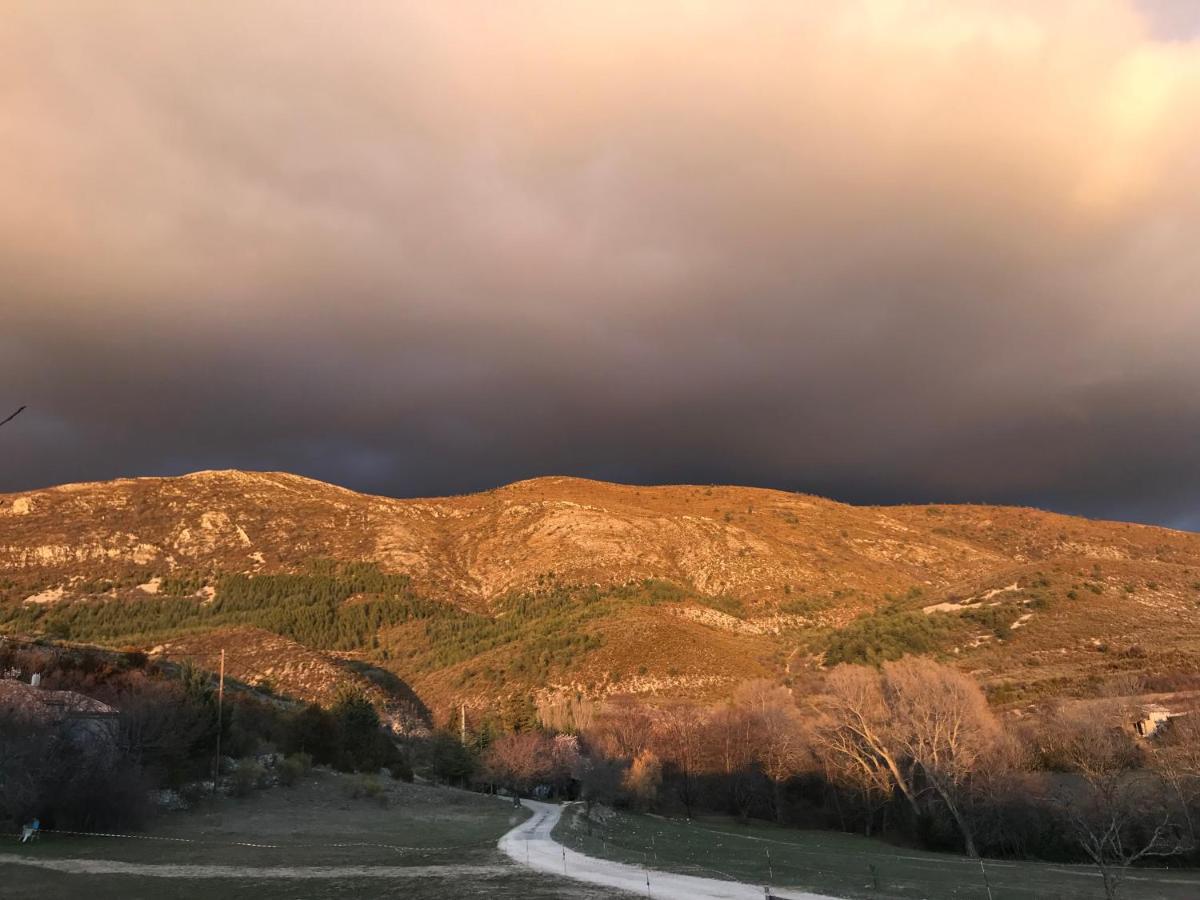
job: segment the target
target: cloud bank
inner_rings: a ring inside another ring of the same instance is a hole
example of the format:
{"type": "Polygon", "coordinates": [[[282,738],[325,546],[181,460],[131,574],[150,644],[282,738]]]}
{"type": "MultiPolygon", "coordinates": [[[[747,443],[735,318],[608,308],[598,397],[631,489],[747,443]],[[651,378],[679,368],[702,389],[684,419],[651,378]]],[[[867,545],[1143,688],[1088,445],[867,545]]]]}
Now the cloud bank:
{"type": "Polygon", "coordinates": [[[1200,526],[1200,41],[1171,26],[1178,9],[1161,0],[1156,15],[1127,0],[851,0],[839,3],[657,1],[373,3],[244,2],[182,6],[117,1],[19,5],[0,18],[0,400],[31,409],[0,433],[0,490],[128,474],[168,474],[224,466],[289,470],[394,495],[456,492],[549,472],[648,482],[723,481],[807,490],[857,502],[964,500],[1032,503],[1074,512],[1200,526]]]}

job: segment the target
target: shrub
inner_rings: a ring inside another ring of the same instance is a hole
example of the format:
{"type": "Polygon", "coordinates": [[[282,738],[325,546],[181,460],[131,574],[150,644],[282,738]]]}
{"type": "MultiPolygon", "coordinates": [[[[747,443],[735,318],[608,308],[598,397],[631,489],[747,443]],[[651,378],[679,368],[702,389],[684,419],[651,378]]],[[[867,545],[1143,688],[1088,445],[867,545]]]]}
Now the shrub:
{"type": "Polygon", "coordinates": [[[919,612],[894,612],[886,610],[858,618],[841,630],[831,633],[827,639],[825,662],[829,665],[845,663],[863,663],[876,665],[885,661],[896,660],[907,654],[925,654],[942,650],[960,625],[956,619],[945,614],[935,613],[929,616],[919,612]]]}
{"type": "Polygon", "coordinates": [[[971,621],[990,630],[998,640],[1005,640],[1010,636],[1012,626],[1016,621],[1019,615],[1018,610],[1010,606],[998,606],[965,610],[961,615],[964,620],[971,621]]]}
{"type": "Polygon", "coordinates": [[[394,780],[402,781],[412,783],[414,779],[414,775],[411,764],[406,755],[401,754],[392,763],[388,768],[389,773],[394,780]]]}
{"type": "Polygon", "coordinates": [[[266,773],[264,769],[255,759],[243,759],[239,763],[231,778],[231,793],[236,797],[245,797],[254,790],[265,786],[266,773]]]}
{"type": "Polygon", "coordinates": [[[778,608],[781,613],[802,616],[812,616],[828,605],[823,601],[816,598],[794,597],[779,604],[778,608]]]}
{"type": "Polygon", "coordinates": [[[345,787],[345,792],[349,798],[374,800],[382,807],[386,808],[388,804],[388,795],[383,785],[376,776],[359,774],[349,779],[345,787]]]}
{"type": "Polygon", "coordinates": [[[277,773],[280,784],[290,787],[295,785],[299,780],[311,770],[312,764],[312,758],[309,754],[301,752],[289,755],[278,766],[277,773]]]}

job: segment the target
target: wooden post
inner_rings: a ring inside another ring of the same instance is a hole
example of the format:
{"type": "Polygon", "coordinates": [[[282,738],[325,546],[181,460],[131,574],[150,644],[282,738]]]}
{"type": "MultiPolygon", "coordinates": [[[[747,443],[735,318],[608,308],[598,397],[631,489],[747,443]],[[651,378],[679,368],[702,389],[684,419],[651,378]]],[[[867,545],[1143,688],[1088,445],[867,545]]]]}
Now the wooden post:
{"type": "Polygon", "coordinates": [[[212,794],[216,795],[219,776],[221,749],[221,735],[223,727],[223,693],[225,662],[225,652],[223,648],[220,655],[218,697],[218,717],[216,741],[216,753],[214,763],[213,779],[214,783],[212,794]]]}
{"type": "Polygon", "coordinates": [[[465,710],[465,702],[462,702],[460,706],[460,741],[465,747],[466,743],[466,733],[465,710]]]}

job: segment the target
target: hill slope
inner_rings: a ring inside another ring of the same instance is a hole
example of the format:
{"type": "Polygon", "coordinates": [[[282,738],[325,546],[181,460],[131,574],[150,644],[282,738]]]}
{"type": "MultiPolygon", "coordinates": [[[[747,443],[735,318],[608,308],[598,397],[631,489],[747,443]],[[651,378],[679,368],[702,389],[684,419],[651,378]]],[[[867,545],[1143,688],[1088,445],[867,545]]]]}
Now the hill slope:
{"type": "Polygon", "coordinates": [[[264,627],[326,653],[372,663],[400,675],[434,708],[465,698],[480,703],[511,689],[550,685],[567,692],[720,692],[738,678],[791,673],[824,660],[857,660],[909,650],[955,657],[1006,689],[1072,690],[1095,674],[1132,667],[1165,675],[1193,668],[1200,655],[1200,536],[1160,528],[1093,521],[1027,509],[986,506],[856,507],[810,496],[744,487],[636,487],[557,477],[541,478],[467,496],[413,500],[368,496],[289,474],[232,471],[72,485],[0,497],[0,627],[142,646],[228,627],[264,627]]]}

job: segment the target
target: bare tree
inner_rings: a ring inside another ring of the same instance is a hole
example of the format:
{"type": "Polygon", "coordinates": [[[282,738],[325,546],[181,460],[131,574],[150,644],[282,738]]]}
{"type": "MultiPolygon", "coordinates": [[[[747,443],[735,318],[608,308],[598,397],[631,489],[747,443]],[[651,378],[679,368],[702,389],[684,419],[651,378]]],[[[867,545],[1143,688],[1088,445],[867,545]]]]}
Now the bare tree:
{"type": "Polygon", "coordinates": [[[1200,710],[1192,710],[1188,714],[1172,720],[1166,729],[1160,745],[1153,750],[1151,764],[1175,798],[1190,840],[1194,845],[1197,841],[1196,809],[1200,808],[1200,710]]]}
{"type": "Polygon", "coordinates": [[[553,779],[555,764],[554,758],[555,748],[553,739],[543,733],[527,731],[504,735],[492,742],[484,757],[484,771],[491,780],[506,785],[521,794],[528,794],[535,785],[553,779]]]}
{"type": "Polygon", "coordinates": [[[891,732],[899,752],[916,766],[951,815],[961,834],[967,855],[978,857],[974,836],[963,806],[965,790],[982,762],[997,746],[1000,730],[983,694],[975,682],[958,671],[926,659],[910,657],[884,664],[883,673],[888,703],[895,725],[891,732]]]}
{"type": "Polygon", "coordinates": [[[978,856],[973,832],[963,808],[964,794],[981,761],[996,744],[1000,731],[979,688],[970,679],[955,670],[924,659],[910,658],[884,664],[882,670],[846,665],[831,672],[818,707],[825,716],[815,742],[831,768],[851,781],[868,801],[897,788],[918,818],[924,813],[928,795],[932,792],[950,815],[961,836],[968,856],[978,856]]]}
{"type": "Polygon", "coordinates": [[[655,718],[653,736],[655,750],[664,763],[669,763],[673,771],[678,795],[684,807],[686,816],[691,818],[696,801],[696,776],[702,771],[703,755],[703,741],[706,718],[705,710],[691,703],[680,703],[660,710],[655,718]]]}
{"type": "Polygon", "coordinates": [[[650,745],[654,723],[649,711],[643,706],[632,700],[617,700],[607,702],[593,718],[592,725],[585,730],[587,744],[609,758],[632,760],[650,745]]]}
{"type": "Polygon", "coordinates": [[[729,703],[718,707],[710,717],[705,741],[706,766],[709,770],[720,773],[730,806],[742,820],[748,818],[753,807],[759,787],[765,777],[759,769],[756,754],[756,716],[750,711],[729,703]]]}
{"type": "Polygon", "coordinates": [[[1187,829],[1172,814],[1169,787],[1157,773],[1145,768],[1143,753],[1128,731],[1132,706],[1122,697],[1095,702],[1063,705],[1048,716],[1038,745],[1046,765],[1067,774],[1059,778],[1059,788],[1049,799],[1058,809],[1067,831],[1100,872],[1107,899],[1116,899],[1128,869],[1145,858],[1178,855],[1189,848],[1187,829]]]}
{"type": "Polygon", "coordinates": [[[1107,900],[1116,900],[1129,868],[1145,858],[1175,856],[1183,853],[1191,847],[1185,829],[1174,821],[1165,799],[1162,782],[1146,772],[1117,772],[1102,773],[1094,772],[1084,776],[1082,790],[1062,791],[1058,798],[1067,825],[1085,854],[1100,871],[1107,900]],[[1151,810],[1159,810],[1153,817],[1146,815],[1151,810]]]}
{"type": "Polygon", "coordinates": [[[814,736],[815,745],[832,770],[844,776],[866,796],[874,792],[890,794],[893,789],[899,790],[916,817],[921,811],[911,763],[899,754],[894,721],[883,686],[881,673],[873,668],[847,665],[835,668],[826,678],[825,693],[816,699],[816,707],[822,715],[814,736]]]}
{"type": "Polygon", "coordinates": [[[788,689],[765,680],[756,680],[744,684],[734,694],[734,704],[750,712],[752,716],[749,722],[754,755],[762,770],[770,780],[772,789],[772,806],[776,822],[783,820],[783,791],[787,782],[802,770],[811,757],[810,748],[805,736],[802,718],[788,689]]]}
{"type": "Polygon", "coordinates": [[[632,797],[636,806],[642,809],[652,809],[657,801],[662,779],[662,763],[654,752],[647,749],[638,754],[633,761],[623,780],[623,787],[632,797]]]}
{"type": "Polygon", "coordinates": [[[821,717],[815,724],[814,748],[824,767],[827,780],[833,785],[848,788],[859,796],[864,816],[864,831],[869,837],[873,830],[875,817],[888,801],[895,787],[894,778],[883,756],[879,753],[852,728],[838,726],[834,717],[821,717]]]}

